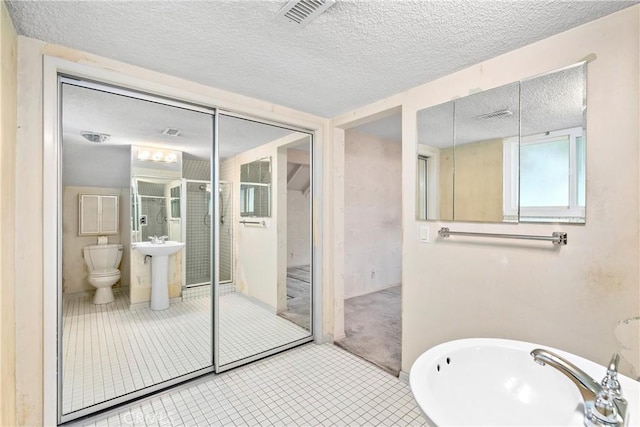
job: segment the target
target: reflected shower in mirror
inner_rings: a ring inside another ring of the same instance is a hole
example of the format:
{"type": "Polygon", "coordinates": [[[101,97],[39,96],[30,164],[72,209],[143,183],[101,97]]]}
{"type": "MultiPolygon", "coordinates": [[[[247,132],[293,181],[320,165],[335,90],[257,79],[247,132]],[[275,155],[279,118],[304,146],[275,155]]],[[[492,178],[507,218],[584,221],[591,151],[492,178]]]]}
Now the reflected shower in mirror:
{"type": "Polygon", "coordinates": [[[520,221],[540,221],[585,223],[586,189],[586,62],[568,68],[526,80],[521,82],[521,107],[522,111],[520,153],[520,221]]]}
{"type": "Polygon", "coordinates": [[[113,405],[116,398],[148,392],[170,380],[213,370],[212,313],[210,259],[212,236],[210,226],[204,226],[207,202],[195,198],[186,186],[193,180],[211,186],[210,166],[213,141],[213,114],[164,104],[112,93],[103,87],[99,90],[62,83],[62,189],[62,281],[60,285],[61,309],[59,356],[61,367],[59,378],[62,417],[76,417],[113,405]],[[154,246],[156,250],[170,248],[172,253],[145,255],[140,248],[153,237],[165,236],[175,244],[154,246]],[[152,308],[157,288],[168,305],[161,310],[152,308]],[[191,275],[200,277],[198,283],[205,282],[209,287],[188,288],[191,275]],[[155,276],[158,269],[164,263],[164,277],[155,276]],[[156,278],[162,278],[164,288],[156,286],[156,278]]]}
{"type": "Polygon", "coordinates": [[[417,219],[424,220],[453,220],[453,174],[454,142],[454,102],[449,102],[418,111],[417,118],[418,155],[416,213],[417,219]]]}
{"type": "Polygon", "coordinates": [[[218,119],[219,151],[219,191],[227,202],[219,204],[218,221],[218,274],[219,283],[218,314],[219,336],[218,363],[224,369],[244,362],[250,357],[311,338],[311,298],[312,292],[311,269],[311,136],[306,133],[242,118],[221,114],[218,119]],[[234,249],[229,263],[229,253],[225,247],[231,237],[234,249]],[[237,210],[227,209],[237,205],[237,210]]]}

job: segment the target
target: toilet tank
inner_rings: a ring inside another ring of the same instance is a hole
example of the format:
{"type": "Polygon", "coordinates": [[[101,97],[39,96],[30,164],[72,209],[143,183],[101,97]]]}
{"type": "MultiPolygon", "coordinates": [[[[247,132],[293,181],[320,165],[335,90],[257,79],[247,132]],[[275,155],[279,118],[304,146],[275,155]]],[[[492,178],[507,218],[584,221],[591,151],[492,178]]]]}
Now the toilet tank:
{"type": "Polygon", "coordinates": [[[83,249],[85,261],[90,271],[109,269],[118,269],[119,266],[122,259],[123,251],[123,246],[120,244],[107,244],[105,245],[96,245],[88,246],[83,249]]]}

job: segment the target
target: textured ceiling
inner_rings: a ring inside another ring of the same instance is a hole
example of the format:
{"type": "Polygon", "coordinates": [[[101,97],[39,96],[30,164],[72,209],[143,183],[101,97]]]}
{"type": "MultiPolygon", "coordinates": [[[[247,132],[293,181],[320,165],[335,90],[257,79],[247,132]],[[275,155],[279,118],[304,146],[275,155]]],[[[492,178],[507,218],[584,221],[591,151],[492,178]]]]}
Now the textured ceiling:
{"type": "Polygon", "coordinates": [[[70,1],[9,1],[8,6],[19,34],[77,49],[326,117],[331,117],[415,86],[627,7],[638,2],[606,1],[543,1],[539,0],[501,1],[456,0],[444,1],[416,0],[341,0],[308,26],[300,28],[273,18],[286,1],[266,1],[221,0],[217,1],[70,1]]]}

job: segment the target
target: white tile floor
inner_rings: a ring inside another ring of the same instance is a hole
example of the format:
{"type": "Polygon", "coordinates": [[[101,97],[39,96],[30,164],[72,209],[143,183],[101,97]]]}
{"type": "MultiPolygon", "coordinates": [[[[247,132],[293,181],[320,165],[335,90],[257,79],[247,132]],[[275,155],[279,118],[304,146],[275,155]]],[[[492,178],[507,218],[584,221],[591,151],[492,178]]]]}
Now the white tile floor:
{"type": "MultiPolygon", "coordinates": [[[[171,303],[169,310],[153,311],[147,308],[129,309],[128,293],[116,291],[116,301],[106,305],[93,305],[91,296],[73,296],[63,298],[63,413],[69,413],[154,384],[210,366],[212,358],[211,305],[210,295],[171,303]]],[[[231,293],[220,297],[220,363],[226,364],[308,336],[308,332],[294,324],[272,313],[239,294],[231,293]]]]}
{"type": "Polygon", "coordinates": [[[222,374],[212,375],[117,410],[73,424],[85,426],[324,426],[420,426],[425,423],[407,385],[376,367],[353,355],[330,344],[320,345],[309,344],[222,374]]]}

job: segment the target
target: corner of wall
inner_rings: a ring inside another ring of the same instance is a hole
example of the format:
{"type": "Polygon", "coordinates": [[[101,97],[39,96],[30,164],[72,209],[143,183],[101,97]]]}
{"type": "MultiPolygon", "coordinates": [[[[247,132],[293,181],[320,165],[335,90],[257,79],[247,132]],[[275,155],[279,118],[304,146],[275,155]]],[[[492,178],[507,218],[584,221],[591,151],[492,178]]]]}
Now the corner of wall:
{"type": "Polygon", "coordinates": [[[5,3],[1,1],[0,8],[0,56],[1,60],[0,83],[0,193],[0,212],[2,219],[0,226],[0,370],[2,381],[0,388],[0,425],[16,425],[16,371],[15,367],[16,355],[15,339],[16,335],[15,324],[15,255],[14,251],[15,239],[15,223],[16,145],[17,117],[17,34],[5,3]]]}

